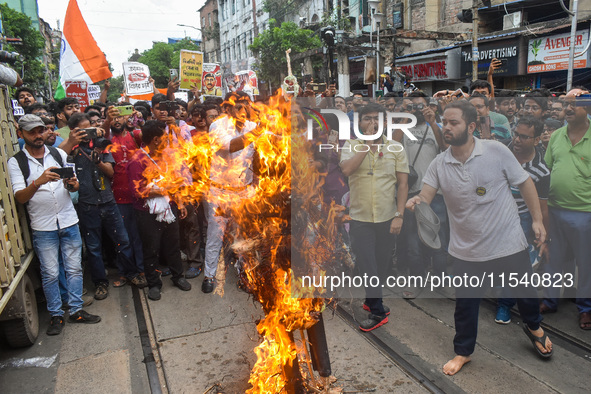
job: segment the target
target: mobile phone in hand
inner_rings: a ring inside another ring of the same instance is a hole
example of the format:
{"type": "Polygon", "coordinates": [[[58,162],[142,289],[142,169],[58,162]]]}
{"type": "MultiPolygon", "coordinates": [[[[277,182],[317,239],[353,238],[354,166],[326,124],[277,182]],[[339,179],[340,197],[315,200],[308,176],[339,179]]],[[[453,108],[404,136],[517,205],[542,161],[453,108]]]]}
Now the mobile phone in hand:
{"type": "Polygon", "coordinates": [[[483,139],[489,139],[491,138],[491,134],[490,117],[488,116],[484,116],[480,117],[480,128],[479,126],[480,132],[480,137],[483,139]]]}
{"type": "Polygon", "coordinates": [[[63,168],[54,168],[50,170],[50,171],[59,175],[61,180],[62,179],[66,179],[73,178],[74,176],[74,169],[71,167],[65,167],[63,168]]]}

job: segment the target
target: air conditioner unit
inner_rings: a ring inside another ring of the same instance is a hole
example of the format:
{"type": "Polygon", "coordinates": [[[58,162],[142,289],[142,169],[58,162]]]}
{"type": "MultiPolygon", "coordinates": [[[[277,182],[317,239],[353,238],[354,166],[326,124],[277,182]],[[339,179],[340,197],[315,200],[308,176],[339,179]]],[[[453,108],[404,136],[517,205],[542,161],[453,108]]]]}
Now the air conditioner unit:
{"type": "Polygon", "coordinates": [[[520,11],[516,11],[518,12],[511,13],[503,16],[503,30],[505,30],[517,28],[521,27],[522,19],[522,12],[520,11]]]}

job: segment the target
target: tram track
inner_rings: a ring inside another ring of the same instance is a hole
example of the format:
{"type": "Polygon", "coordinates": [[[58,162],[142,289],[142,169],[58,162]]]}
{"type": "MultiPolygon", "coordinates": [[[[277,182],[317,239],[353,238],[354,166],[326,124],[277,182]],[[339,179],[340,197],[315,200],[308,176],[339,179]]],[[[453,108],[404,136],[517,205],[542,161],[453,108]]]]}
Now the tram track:
{"type": "MultiPolygon", "coordinates": [[[[451,392],[450,382],[439,380],[431,374],[429,370],[409,361],[410,358],[405,356],[402,352],[396,349],[377,335],[372,332],[367,332],[360,334],[388,359],[408,375],[413,380],[419,385],[434,394],[442,394],[451,392]]],[[[351,327],[357,331],[359,325],[354,316],[345,308],[340,305],[331,306],[331,309],[351,327]]],[[[453,385],[453,392],[458,393],[463,392],[460,387],[453,385]]]]}

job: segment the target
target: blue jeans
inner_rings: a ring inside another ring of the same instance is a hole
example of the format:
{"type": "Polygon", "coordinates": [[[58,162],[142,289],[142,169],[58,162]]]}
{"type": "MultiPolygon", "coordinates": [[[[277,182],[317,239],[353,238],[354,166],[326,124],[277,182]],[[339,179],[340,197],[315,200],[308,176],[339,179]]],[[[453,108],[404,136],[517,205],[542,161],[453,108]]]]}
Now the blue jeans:
{"type": "Polygon", "coordinates": [[[102,254],[102,234],[101,230],[103,226],[115,245],[117,250],[117,264],[120,275],[125,277],[131,279],[139,275],[140,271],[137,266],[133,263],[133,257],[128,235],[118,208],[115,202],[106,203],[98,205],[93,205],[79,202],[78,209],[80,224],[84,240],[86,244],[88,255],[88,261],[91,272],[91,278],[95,286],[101,284],[108,284],[102,254]]]}
{"type": "Polygon", "coordinates": [[[33,231],[33,246],[40,261],[42,282],[48,310],[52,316],[63,316],[62,303],[58,281],[59,273],[59,253],[61,255],[65,269],[68,294],[68,302],[71,314],[75,313],[81,309],[83,304],[82,297],[83,281],[81,261],[81,254],[82,242],[78,225],[74,225],[63,229],[52,231],[33,231]]]}
{"type": "Polygon", "coordinates": [[[143,257],[142,244],[138,229],[136,216],[132,204],[117,204],[120,213],[125,227],[127,231],[132,251],[133,261],[140,272],[144,272],[143,257]]]}
{"type": "MultiPolygon", "coordinates": [[[[578,269],[578,278],[576,303],[579,313],[591,312],[591,244],[590,240],[591,232],[591,212],[573,211],[549,206],[550,226],[550,262],[545,265],[547,273],[553,274],[565,272],[572,273],[574,279],[574,266],[571,271],[565,267],[568,260],[569,250],[574,256],[578,269]]],[[[560,295],[560,287],[551,287],[546,289],[544,303],[549,307],[555,310],[558,306],[558,299],[560,295]]]]}
{"type": "Polygon", "coordinates": [[[397,247],[399,251],[400,261],[404,266],[408,268],[410,275],[425,275],[429,267],[429,263],[432,258],[433,269],[435,273],[439,274],[447,272],[447,252],[449,236],[446,207],[443,197],[440,195],[436,195],[430,205],[431,208],[438,217],[440,221],[439,237],[442,245],[441,249],[437,250],[430,249],[421,242],[418,233],[418,228],[414,212],[406,209],[404,215],[403,229],[397,240],[397,247]]]}

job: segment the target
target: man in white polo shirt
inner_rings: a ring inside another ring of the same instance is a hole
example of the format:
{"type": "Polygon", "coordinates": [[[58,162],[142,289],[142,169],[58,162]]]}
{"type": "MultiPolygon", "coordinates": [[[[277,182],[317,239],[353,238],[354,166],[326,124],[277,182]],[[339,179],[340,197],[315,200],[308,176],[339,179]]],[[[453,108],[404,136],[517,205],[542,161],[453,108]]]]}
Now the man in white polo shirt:
{"type": "MultiPolygon", "coordinates": [[[[449,253],[453,258],[455,276],[476,276],[480,278],[484,272],[496,275],[516,273],[520,279],[523,274],[532,274],[525,235],[521,227],[517,208],[510,189],[512,185],[518,187],[532,217],[532,227],[537,247],[541,246],[546,236],[536,189],[533,182],[509,149],[500,142],[475,138],[472,134],[476,128],[477,114],[475,107],[463,99],[447,105],[443,115],[443,138],[451,147],[437,156],[430,165],[423,179],[424,185],[419,195],[408,200],[406,207],[413,211],[416,204],[431,202],[439,188],[442,192],[449,212],[450,232],[449,253]]],[[[454,350],[457,356],[444,365],[443,370],[446,375],[454,375],[469,361],[476,344],[480,300],[489,283],[485,284],[482,289],[471,283],[457,288],[456,295],[454,350]]],[[[540,326],[541,318],[534,288],[520,288],[517,301],[524,323],[523,328],[540,356],[546,358],[552,354],[552,344],[540,326]]]]}
{"type": "Polygon", "coordinates": [[[97,323],[102,319],[98,316],[92,315],[83,310],[82,291],[83,283],[81,261],[82,242],[78,225],[78,218],[70,197],[68,190],[76,191],[80,185],[75,177],[65,179],[61,181],[60,174],[51,171],[64,165],[68,156],[61,149],[45,146],[45,124],[38,116],[30,114],[22,117],[19,122],[19,136],[25,140],[24,149],[8,161],[9,171],[15,198],[20,204],[26,204],[30,218],[33,238],[33,246],[40,261],[43,288],[51,318],[50,324],[47,330],[47,335],[56,335],[60,334],[64,324],[62,305],[58,281],[59,266],[58,253],[62,254],[67,280],[67,287],[69,295],[70,321],[81,323],[97,323]]]}

